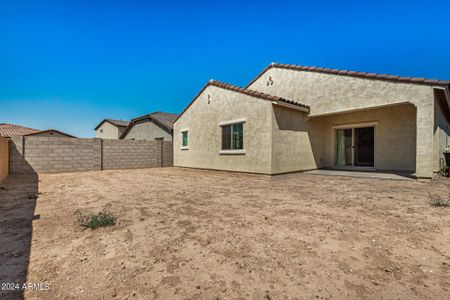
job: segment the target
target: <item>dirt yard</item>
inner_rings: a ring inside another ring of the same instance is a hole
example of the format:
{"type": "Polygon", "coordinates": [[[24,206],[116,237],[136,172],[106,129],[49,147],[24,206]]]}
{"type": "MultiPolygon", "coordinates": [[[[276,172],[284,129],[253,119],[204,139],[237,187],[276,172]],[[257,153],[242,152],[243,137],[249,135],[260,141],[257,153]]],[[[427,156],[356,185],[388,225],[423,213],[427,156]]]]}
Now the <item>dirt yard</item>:
{"type": "Polygon", "coordinates": [[[7,190],[0,190],[0,282],[41,283],[41,290],[1,291],[3,299],[23,296],[28,299],[326,299],[450,299],[450,208],[430,207],[428,192],[446,198],[450,193],[450,180],[441,178],[432,182],[402,181],[295,174],[274,177],[172,168],[154,169],[79,173],[23,177],[10,177],[1,184],[7,190]],[[85,212],[97,212],[106,206],[118,219],[116,226],[94,230],[84,230],[76,224],[75,212],[81,209],[85,212]]]}

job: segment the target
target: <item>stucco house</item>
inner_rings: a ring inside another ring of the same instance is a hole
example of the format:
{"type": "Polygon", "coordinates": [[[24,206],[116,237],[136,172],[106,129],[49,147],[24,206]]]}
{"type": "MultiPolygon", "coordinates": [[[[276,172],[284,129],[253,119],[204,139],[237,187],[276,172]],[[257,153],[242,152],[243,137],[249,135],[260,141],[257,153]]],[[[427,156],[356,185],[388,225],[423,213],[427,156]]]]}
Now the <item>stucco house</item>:
{"type": "Polygon", "coordinates": [[[96,138],[107,139],[119,139],[119,138],[126,129],[129,124],[129,122],[128,121],[109,119],[103,119],[95,128],[96,134],[96,138]]]}
{"type": "Polygon", "coordinates": [[[362,170],[383,170],[409,172],[419,178],[429,178],[440,169],[443,161],[442,153],[449,149],[450,121],[449,81],[427,79],[281,64],[271,64],[244,88],[214,81],[208,82],[181,114],[174,124],[174,166],[213,169],[268,174],[277,174],[323,168],[362,170]]]}
{"type": "Polygon", "coordinates": [[[172,141],[172,136],[173,124],[178,116],[177,114],[168,113],[164,112],[153,112],[153,113],[144,115],[131,120],[130,124],[128,126],[119,138],[122,139],[147,140],[162,139],[172,141]]]}

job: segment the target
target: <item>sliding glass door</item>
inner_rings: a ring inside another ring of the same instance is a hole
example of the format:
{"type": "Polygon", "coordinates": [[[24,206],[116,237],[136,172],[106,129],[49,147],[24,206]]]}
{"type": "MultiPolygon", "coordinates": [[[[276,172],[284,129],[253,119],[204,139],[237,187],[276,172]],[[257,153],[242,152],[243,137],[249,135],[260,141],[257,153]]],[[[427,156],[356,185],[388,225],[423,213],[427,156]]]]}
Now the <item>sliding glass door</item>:
{"type": "Polygon", "coordinates": [[[336,151],[337,155],[336,156],[336,165],[339,167],[348,166],[352,166],[352,160],[353,162],[352,153],[352,129],[338,129],[336,132],[336,142],[337,140],[336,151]]]}
{"type": "Polygon", "coordinates": [[[338,167],[374,167],[374,134],[375,132],[374,127],[361,127],[357,128],[352,128],[336,129],[336,154],[335,165],[338,167]]]}

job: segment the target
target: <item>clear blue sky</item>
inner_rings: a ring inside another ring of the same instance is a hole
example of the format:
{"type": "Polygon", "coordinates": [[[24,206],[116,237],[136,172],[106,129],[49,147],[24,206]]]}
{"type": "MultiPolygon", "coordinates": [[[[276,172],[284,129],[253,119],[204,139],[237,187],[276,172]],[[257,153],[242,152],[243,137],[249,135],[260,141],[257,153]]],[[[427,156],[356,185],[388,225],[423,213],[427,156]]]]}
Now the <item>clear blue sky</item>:
{"type": "Polygon", "coordinates": [[[40,129],[55,128],[83,137],[93,136],[96,124],[104,118],[128,119],[157,110],[179,113],[207,81],[212,78],[233,84],[243,86],[271,62],[287,63],[431,78],[450,79],[450,1],[373,1],[369,4],[362,1],[218,1],[160,1],[40,1],[0,0],[0,122],[15,123],[40,129]]]}

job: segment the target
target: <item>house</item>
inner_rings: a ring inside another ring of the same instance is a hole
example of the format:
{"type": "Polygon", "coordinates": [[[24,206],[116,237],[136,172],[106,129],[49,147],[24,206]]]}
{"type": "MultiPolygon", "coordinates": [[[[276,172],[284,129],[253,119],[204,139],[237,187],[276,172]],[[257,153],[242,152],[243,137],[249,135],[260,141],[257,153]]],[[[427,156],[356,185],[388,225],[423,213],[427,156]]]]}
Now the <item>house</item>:
{"type": "Polygon", "coordinates": [[[126,129],[129,123],[128,121],[119,120],[107,119],[103,119],[95,128],[96,134],[96,138],[109,139],[119,139],[119,138],[126,129]]]}
{"type": "Polygon", "coordinates": [[[126,129],[119,138],[122,139],[148,140],[161,139],[172,141],[172,136],[173,124],[178,116],[177,114],[168,113],[164,112],[155,112],[150,114],[149,114],[132,119],[130,123],[126,129]]]}
{"type": "Polygon", "coordinates": [[[442,167],[443,152],[449,149],[450,123],[449,81],[435,80],[291,65],[271,64],[243,89],[216,81],[208,82],[181,114],[174,124],[174,166],[270,174],[277,174],[323,168],[359,170],[384,170],[410,172],[421,178],[429,178],[442,167]]]}
{"type": "Polygon", "coordinates": [[[44,130],[40,130],[13,124],[1,123],[0,126],[0,136],[5,138],[9,138],[12,136],[34,136],[55,137],[66,137],[75,138],[75,136],[53,129],[44,130]]]}

